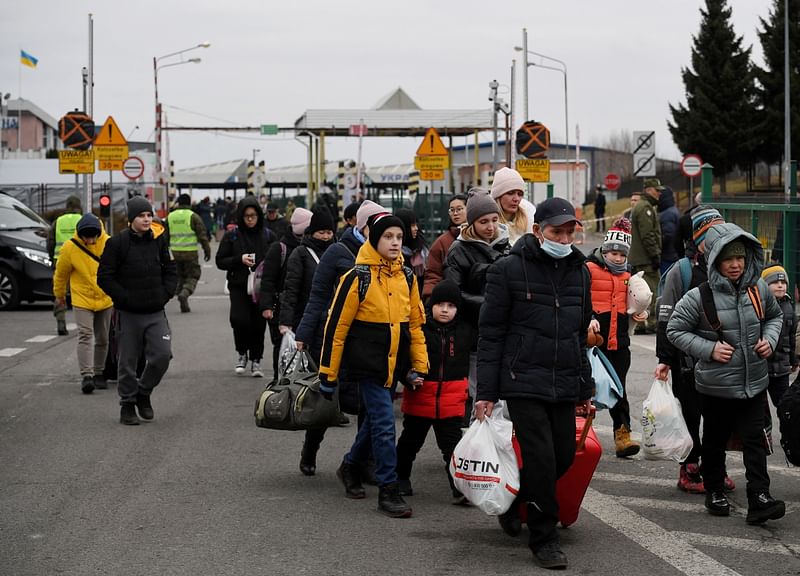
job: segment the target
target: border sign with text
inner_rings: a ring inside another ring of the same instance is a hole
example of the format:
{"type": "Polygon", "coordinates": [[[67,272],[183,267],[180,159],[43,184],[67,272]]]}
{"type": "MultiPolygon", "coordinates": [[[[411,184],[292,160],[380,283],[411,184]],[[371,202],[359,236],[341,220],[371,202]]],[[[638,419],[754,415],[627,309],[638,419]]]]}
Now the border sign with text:
{"type": "Polygon", "coordinates": [[[517,171],[526,182],[550,182],[550,160],[546,158],[532,158],[530,159],[517,159],[515,166],[517,171]]]}
{"type": "Polygon", "coordinates": [[[414,164],[416,169],[420,172],[420,180],[440,180],[444,179],[444,170],[449,169],[449,153],[447,149],[444,145],[437,131],[433,128],[429,128],[417,150],[414,164]]]}
{"type": "Polygon", "coordinates": [[[59,150],[59,174],[91,174],[95,173],[94,153],[92,149],[85,150],[73,149],[68,150],[59,150]]]}
{"type": "MultiPolygon", "coordinates": [[[[122,170],[122,162],[128,158],[129,154],[128,143],[111,115],[109,116],[100,131],[96,134],[94,142],[95,154],[95,158],[99,161],[116,161],[115,167],[101,169],[122,170]]],[[[105,166],[112,166],[110,163],[105,166]]]]}
{"type": "Polygon", "coordinates": [[[655,131],[637,131],[633,133],[634,140],[633,163],[633,177],[651,177],[656,176],[655,137],[655,131]]]}

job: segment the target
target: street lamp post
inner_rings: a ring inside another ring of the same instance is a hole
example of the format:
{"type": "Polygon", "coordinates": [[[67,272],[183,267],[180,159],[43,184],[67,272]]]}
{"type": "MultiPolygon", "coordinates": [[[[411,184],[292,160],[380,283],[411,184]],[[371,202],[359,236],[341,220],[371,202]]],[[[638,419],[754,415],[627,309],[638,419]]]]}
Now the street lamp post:
{"type": "Polygon", "coordinates": [[[161,154],[162,110],[161,104],[158,97],[158,71],[167,67],[176,66],[191,63],[197,63],[201,62],[201,58],[192,58],[175,62],[159,65],[160,61],[171,57],[178,56],[195,49],[210,47],[210,42],[203,42],[198,45],[161,56],[153,58],[154,82],[155,104],[155,142],[156,172],[159,185],[163,186],[164,181],[163,176],[163,170],[161,154]]]}

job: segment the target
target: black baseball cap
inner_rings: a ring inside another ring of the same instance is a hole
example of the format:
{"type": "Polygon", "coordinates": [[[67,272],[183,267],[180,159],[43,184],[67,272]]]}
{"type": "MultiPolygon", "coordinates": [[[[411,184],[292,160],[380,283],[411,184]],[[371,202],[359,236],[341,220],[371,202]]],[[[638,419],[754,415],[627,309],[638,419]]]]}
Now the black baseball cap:
{"type": "Polygon", "coordinates": [[[279,210],[279,206],[276,204],[271,202],[267,204],[267,211],[275,211],[279,210]]]}
{"type": "Polygon", "coordinates": [[[533,221],[541,226],[547,225],[558,226],[571,222],[575,222],[581,224],[580,220],[577,218],[574,206],[568,201],[562,198],[550,198],[538,204],[533,221]]]}

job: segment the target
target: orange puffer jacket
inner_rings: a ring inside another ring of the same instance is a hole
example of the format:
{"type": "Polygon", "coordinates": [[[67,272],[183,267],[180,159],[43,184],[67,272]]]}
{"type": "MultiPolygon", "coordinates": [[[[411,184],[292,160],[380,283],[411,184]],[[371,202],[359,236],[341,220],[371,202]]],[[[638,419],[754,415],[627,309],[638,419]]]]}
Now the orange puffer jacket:
{"type": "Polygon", "coordinates": [[[591,275],[591,291],[593,312],[601,327],[601,334],[605,340],[605,348],[609,350],[617,350],[629,346],[627,307],[628,281],[631,273],[627,272],[617,275],[613,274],[605,267],[592,258],[586,263],[591,275]]]}

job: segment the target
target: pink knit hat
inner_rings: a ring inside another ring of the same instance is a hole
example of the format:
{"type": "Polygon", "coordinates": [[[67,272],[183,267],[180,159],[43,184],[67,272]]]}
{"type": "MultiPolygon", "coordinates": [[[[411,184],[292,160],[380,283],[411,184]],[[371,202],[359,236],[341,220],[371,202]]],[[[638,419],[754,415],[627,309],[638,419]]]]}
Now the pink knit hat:
{"type": "Polygon", "coordinates": [[[307,228],[310,224],[313,213],[309,210],[301,207],[297,207],[292,214],[290,222],[291,222],[293,233],[297,236],[302,236],[307,228]]]}
{"type": "Polygon", "coordinates": [[[520,174],[516,170],[506,167],[504,167],[495,172],[493,182],[491,188],[491,196],[495,200],[505,194],[514,190],[526,191],[526,187],[525,183],[520,174]]]}
{"type": "Polygon", "coordinates": [[[378,204],[369,200],[364,200],[361,204],[356,213],[356,227],[360,232],[364,229],[370,216],[380,213],[387,212],[387,210],[378,204]]]}

